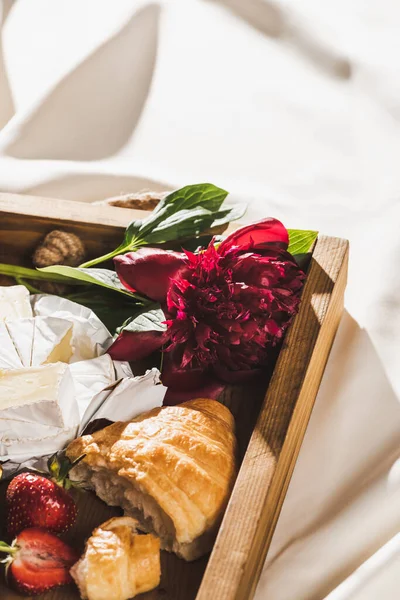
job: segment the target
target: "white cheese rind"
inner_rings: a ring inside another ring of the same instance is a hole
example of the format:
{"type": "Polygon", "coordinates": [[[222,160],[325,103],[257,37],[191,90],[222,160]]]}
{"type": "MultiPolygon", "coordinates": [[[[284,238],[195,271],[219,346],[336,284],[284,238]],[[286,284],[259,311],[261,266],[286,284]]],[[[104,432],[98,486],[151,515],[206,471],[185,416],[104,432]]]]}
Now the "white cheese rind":
{"type": "Polygon", "coordinates": [[[79,413],[75,397],[75,391],[68,365],[61,362],[47,365],[0,372],[0,419],[8,419],[35,422],[62,428],[66,428],[79,424],[79,413]]]}
{"type": "Polygon", "coordinates": [[[29,291],[25,286],[19,285],[15,286],[10,286],[0,287],[0,321],[5,321],[11,319],[15,319],[27,317],[32,317],[32,310],[29,298],[29,291]]]}
{"type": "Polygon", "coordinates": [[[34,438],[29,438],[9,439],[6,435],[0,438],[0,461],[10,460],[15,463],[19,463],[21,466],[25,463],[32,464],[32,460],[35,460],[34,456],[40,457],[58,452],[67,446],[77,435],[77,427],[65,429],[56,429],[52,435],[34,438]],[[37,455],[34,454],[39,449],[37,455]]]}
{"type": "Polygon", "coordinates": [[[155,367],[145,373],[145,375],[132,378],[124,378],[118,381],[108,390],[100,392],[93,398],[81,420],[79,431],[80,436],[89,423],[94,419],[106,419],[112,421],[128,421],[135,417],[156,407],[161,407],[163,403],[164,398],[167,388],[161,384],[160,377],[160,372],[155,367]]]}
{"type": "Polygon", "coordinates": [[[70,362],[76,362],[91,359],[103,355],[112,342],[112,337],[110,333],[104,325],[94,313],[88,308],[73,302],[67,299],[49,295],[40,295],[31,297],[34,314],[37,316],[50,316],[69,320],[73,326],[72,344],[73,348],[73,355],[70,362]]]}
{"type": "Polygon", "coordinates": [[[23,367],[21,360],[10,336],[7,328],[5,322],[0,322],[0,369],[17,369],[23,367]]]}
{"type": "Polygon", "coordinates": [[[73,351],[72,344],[72,325],[70,321],[63,319],[51,317],[33,317],[7,321],[1,324],[0,339],[8,348],[14,348],[13,361],[3,360],[0,353],[0,368],[18,368],[58,362],[68,363],[71,359],[73,351]],[[20,361],[15,361],[15,352],[20,361]]]}
{"type": "Polygon", "coordinates": [[[80,415],[82,417],[94,396],[105,388],[116,381],[116,376],[113,361],[109,355],[105,355],[92,359],[74,363],[69,366],[74,383],[80,415]]]}
{"type": "Polygon", "coordinates": [[[23,318],[16,320],[10,320],[5,322],[5,325],[11,340],[20,358],[23,367],[30,367],[31,363],[33,347],[35,323],[35,319],[33,317],[29,318],[23,318]]]}

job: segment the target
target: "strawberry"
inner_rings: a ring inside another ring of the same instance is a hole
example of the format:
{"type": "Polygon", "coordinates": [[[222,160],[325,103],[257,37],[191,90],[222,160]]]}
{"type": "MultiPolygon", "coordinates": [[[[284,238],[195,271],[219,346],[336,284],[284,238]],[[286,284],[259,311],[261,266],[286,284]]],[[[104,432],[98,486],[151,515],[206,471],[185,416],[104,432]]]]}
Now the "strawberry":
{"type": "Polygon", "coordinates": [[[41,527],[57,533],[65,532],[75,523],[77,515],[77,507],[71,495],[66,491],[72,484],[68,477],[68,472],[77,461],[72,464],[60,463],[56,457],[52,457],[49,462],[49,469],[54,478],[49,478],[37,473],[27,472],[21,473],[12,479],[7,489],[6,498],[7,509],[6,514],[7,531],[12,538],[27,527],[41,527]]]}
{"type": "Polygon", "coordinates": [[[40,528],[30,528],[24,530],[18,535],[10,546],[0,541],[0,551],[8,553],[8,557],[1,562],[6,563],[6,570],[7,580],[17,591],[30,596],[44,593],[52,588],[70,583],[72,581],[69,571],[72,565],[78,560],[78,556],[74,550],[56,536],[40,528]]]}

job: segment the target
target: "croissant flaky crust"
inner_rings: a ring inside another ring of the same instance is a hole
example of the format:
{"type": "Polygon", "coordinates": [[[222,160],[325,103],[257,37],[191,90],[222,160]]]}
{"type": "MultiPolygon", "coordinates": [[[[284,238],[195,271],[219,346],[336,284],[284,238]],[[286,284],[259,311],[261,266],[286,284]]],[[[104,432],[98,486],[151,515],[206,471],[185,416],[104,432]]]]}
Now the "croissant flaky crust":
{"type": "Polygon", "coordinates": [[[236,440],[234,432],[234,419],[228,408],[214,400],[196,399],[177,406],[157,408],[126,423],[120,422],[113,424],[98,432],[74,440],[67,449],[67,455],[72,461],[85,453],[85,458],[71,471],[71,476],[85,482],[95,489],[97,495],[110,505],[121,506],[127,515],[137,518],[143,531],[155,532],[160,538],[162,547],[188,560],[194,560],[211,549],[215,534],[230,495],[236,474],[236,440]]]}
{"type": "Polygon", "coordinates": [[[151,534],[141,535],[137,533],[137,521],[129,517],[122,517],[111,519],[95,529],[87,542],[84,554],[78,562],[71,568],[71,574],[78,586],[82,600],[127,600],[143,592],[149,591],[159,585],[160,579],[160,541],[151,534]]]}

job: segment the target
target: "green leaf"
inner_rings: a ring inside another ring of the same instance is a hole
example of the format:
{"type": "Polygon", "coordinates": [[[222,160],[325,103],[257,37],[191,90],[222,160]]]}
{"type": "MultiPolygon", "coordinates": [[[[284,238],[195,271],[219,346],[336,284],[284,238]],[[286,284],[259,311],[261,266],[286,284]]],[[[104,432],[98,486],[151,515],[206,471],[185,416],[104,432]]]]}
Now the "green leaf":
{"type": "MultiPolygon", "coordinates": [[[[110,290],[101,287],[95,288],[88,286],[88,288],[78,292],[68,295],[68,299],[83,305],[91,309],[107,327],[112,334],[126,321],[139,311],[137,309],[143,309],[143,303],[136,298],[121,294],[117,294],[110,290]]],[[[148,301],[144,306],[149,306],[154,303],[148,301]]]]}
{"type": "Polygon", "coordinates": [[[62,265],[54,265],[37,269],[40,272],[59,275],[80,281],[81,282],[92,284],[106,288],[135,299],[144,300],[141,296],[128,291],[121,283],[116,272],[107,269],[89,268],[78,268],[62,265]]]}
{"type": "Polygon", "coordinates": [[[123,331],[133,332],[135,333],[148,331],[165,332],[168,326],[164,322],[166,318],[162,309],[157,304],[156,307],[151,309],[147,309],[139,313],[126,321],[117,331],[117,333],[121,333],[123,331]]]}
{"type": "Polygon", "coordinates": [[[20,278],[41,281],[43,280],[57,283],[72,284],[82,284],[82,281],[77,281],[63,275],[53,272],[44,273],[39,270],[7,264],[0,264],[0,274],[10,276],[16,279],[20,278]]]}
{"type": "Polygon", "coordinates": [[[184,187],[169,194],[164,198],[160,202],[150,215],[144,219],[132,221],[127,227],[124,239],[119,247],[103,256],[84,263],[81,267],[89,267],[129,251],[135,251],[144,244],[160,244],[188,237],[195,237],[209,230],[226,224],[243,216],[246,209],[246,205],[238,205],[221,207],[227,195],[226,191],[211,184],[203,183],[184,187]]]}
{"type": "Polygon", "coordinates": [[[292,255],[303,254],[310,252],[318,236],[318,232],[309,230],[298,230],[288,229],[289,237],[289,245],[288,250],[292,255]]]}
{"type": "Polygon", "coordinates": [[[202,232],[214,229],[223,226],[233,220],[238,219],[243,216],[246,210],[246,205],[238,205],[213,212],[211,212],[205,208],[199,207],[190,211],[181,211],[167,219],[154,229],[146,238],[145,244],[158,244],[165,243],[170,241],[199,236],[202,232]]]}
{"type": "Polygon", "coordinates": [[[214,214],[214,219],[212,224],[212,228],[218,228],[223,225],[228,224],[229,222],[237,220],[244,216],[246,212],[247,208],[247,204],[242,203],[231,206],[227,206],[223,209],[214,214]]]}
{"type": "Polygon", "coordinates": [[[211,211],[217,211],[220,207],[228,194],[228,192],[209,183],[188,185],[169,194],[161,200],[154,210],[152,215],[164,215],[167,213],[176,212],[183,209],[190,209],[200,205],[206,207],[211,211]]]}
{"type": "Polygon", "coordinates": [[[191,230],[191,235],[196,235],[206,228],[209,228],[212,221],[212,214],[218,212],[228,192],[211,184],[197,184],[184,187],[169,194],[162,200],[148,217],[142,220],[136,220],[129,225],[126,231],[124,243],[130,245],[134,245],[138,242],[149,244],[154,243],[160,243],[180,237],[180,230],[184,236],[191,230]]]}

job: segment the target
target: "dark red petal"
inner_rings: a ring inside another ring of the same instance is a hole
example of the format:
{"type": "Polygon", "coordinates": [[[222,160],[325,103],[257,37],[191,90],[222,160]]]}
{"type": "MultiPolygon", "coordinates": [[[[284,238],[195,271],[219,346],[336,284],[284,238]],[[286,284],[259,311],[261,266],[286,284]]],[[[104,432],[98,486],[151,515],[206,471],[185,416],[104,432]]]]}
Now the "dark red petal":
{"type": "Polygon", "coordinates": [[[154,248],[142,248],[137,251],[118,256],[114,258],[117,273],[121,282],[128,290],[142,294],[153,300],[160,302],[164,302],[170,283],[170,278],[174,277],[181,268],[185,267],[185,254],[154,248]]]}
{"type": "Polygon", "coordinates": [[[162,383],[166,386],[182,391],[190,391],[203,385],[206,376],[204,368],[200,367],[188,368],[181,368],[180,363],[174,363],[174,352],[169,353],[165,353],[164,357],[161,377],[162,383]]]}
{"type": "Polygon", "coordinates": [[[250,248],[254,250],[265,248],[272,244],[277,245],[285,249],[288,247],[289,241],[288,232],[282,223],[276,219],[272,218],[268,218],[250,225],[242,227],[234,231],[219,245],[218,250],[219,254],[224,254],[232,247],[238,247],[246,250],[250,248]]]}
{"type": "Polygon", "coordinates": [[[136,333],[127,331],[123,331],[117,338],[107,351],[113,360],[134,361],[142,359],[148,356],[152,353],[157,350],[167,341],[169,336],[168,332],[145,331],[136,333]]]}
{"type": "Polygon", "coordinates": [[[164,399],[164,404],[169,405],[173,405],[197,398],[207,398],[216,399],[224,389],[225,385],[223,382],[217,380],[208,370],[201,367],[189,368],[181,368],[180,363],[173,362],[178,354],[173,352],[164,354],[164,359],[161,378],[163,384],[169,388],[164,399]]]}
{"type": "Polygon", "coordinates": [[[233,279],[236,281],[241,281],[249,285],[254,285],[266,287],[271,289],[279,284],[288,286],[288,294],[292,294],[294,289],[299,289],[305,276],[302,271],[289,253],[282,249],[270,248],[261,251],[261,254],[247,253],[239,256],[232,266],[233,279]]]}

